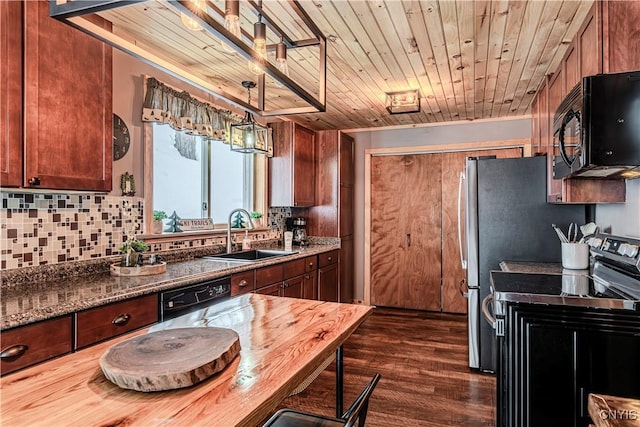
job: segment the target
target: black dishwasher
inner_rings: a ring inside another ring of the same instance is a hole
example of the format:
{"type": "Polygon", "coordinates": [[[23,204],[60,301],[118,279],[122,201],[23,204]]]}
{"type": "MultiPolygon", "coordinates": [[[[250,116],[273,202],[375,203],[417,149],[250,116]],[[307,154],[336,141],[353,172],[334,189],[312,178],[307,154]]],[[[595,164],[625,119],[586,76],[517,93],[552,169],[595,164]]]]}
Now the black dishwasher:
{"type": "Polygon", "coordinates": [[[160,293],[160,321],[168,320],[208,306],[217,302],[230,298],[231,280],[230,275],[220,278],[206,281],[179,288],[166,291],[160,293]]]}

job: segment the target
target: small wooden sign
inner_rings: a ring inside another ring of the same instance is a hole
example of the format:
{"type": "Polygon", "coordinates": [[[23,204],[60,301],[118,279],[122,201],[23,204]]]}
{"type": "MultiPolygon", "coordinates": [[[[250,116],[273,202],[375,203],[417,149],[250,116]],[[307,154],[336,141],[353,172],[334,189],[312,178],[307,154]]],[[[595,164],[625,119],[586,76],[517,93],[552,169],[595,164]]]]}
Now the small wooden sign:
{"type": "Polygon", "coordinates": [[[208,230],[214,229],[214,224],[212,218],[199,218],[195,219],[178,219],[180,229],[183,231],[208,230]]]}

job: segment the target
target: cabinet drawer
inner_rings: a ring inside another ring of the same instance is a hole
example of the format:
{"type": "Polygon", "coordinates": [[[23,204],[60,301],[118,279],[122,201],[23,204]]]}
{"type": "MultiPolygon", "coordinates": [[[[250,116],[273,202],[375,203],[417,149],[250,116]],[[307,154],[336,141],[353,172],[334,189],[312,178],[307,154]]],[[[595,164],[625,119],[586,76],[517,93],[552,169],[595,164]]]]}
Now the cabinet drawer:
{"type": "Polygon", "coordinates": [[[81,348],[95,343],[142,327],[158,321],[158,312],[159,306],[157,293],[96,308],[76,313],[76,348],[81,348]]]}
{"type": "Polygon", "coordinates": [[[318,257],[314,255],[315,256],[310,256],[305,258],[305,272],[308,273],[317,270],[318,266],[318,257]]]}
{"type": "Polygon", "coordinates": [[[294,277],[299,276],[305,273],[305,259],[299,259],[294,261],[290,261],[284,264],[284,280],[289,279],[294,277]]]}
{"type": "Polygon", "coordinates": [[[255,285],[255,289],[258,289],[268,285],[283,281],[283,265],[281,264],[261,268],[256,270],[255,285]]]}
{"type": "Polygon", "coordinates": [[[255,269],[250,271],[243,272],[241,273],[233,274],[231,278],[231,297],[235,296],[250,292],[254,290],[255,274],[255,269]]]}
{"type": "Polygon", "coordinates": [[[0,373],[3,375],[66,353],[70,353],[72,349],[72,320],[70,315],[4,331],[2,337],[1,350],[4,354],[0,361],[0,373]],[[15,352],[15,356],[10,354],[15,352]]]}
{"type": "Polygon", "coordinates": [[[321,268],[328,265],[336,263],[338,260],[338,250],[334,250],[326,253],[319,254],[319,268],[321,268]]]}
{"type": "Polygon", "coordinates": [[[265,286],[255,290],[255,293],[264,295],[279,296],[280,296],[282,286],[284,286],[280,283],[276,283],[268,286],[265,286]]]}

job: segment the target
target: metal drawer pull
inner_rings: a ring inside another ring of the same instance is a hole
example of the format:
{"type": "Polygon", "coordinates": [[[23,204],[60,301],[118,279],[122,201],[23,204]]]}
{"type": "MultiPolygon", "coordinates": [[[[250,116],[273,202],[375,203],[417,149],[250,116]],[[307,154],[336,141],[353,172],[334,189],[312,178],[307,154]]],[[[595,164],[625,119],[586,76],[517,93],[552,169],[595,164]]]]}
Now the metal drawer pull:
{"type": "Polygon", "coordinates": [[[113,319],[112,324],[117,325],[126,325],[130,319],[131,315],[127,313],[125,313],[119,315],[113,319]]]}
{"type": "Polygon", "coordinates": [[[0,359],[6,359],[18,357],[23,355],[29,348],[27,345],[19,344],[10,347],[4,350],[0,353],[0,359]]]}
{"type": "Polygon", "coordinates": [[[310,262],[309,265],[309,267],[313,267],[314,263],[312,262],[310,262]]]}
{"type": "Polygon", "coordinates": [[[332,261],[332,257],[330,255],[328,258],[328,261],[332,261]]]}
{"type": "Polygon", "coordinates": [[[238,285],[240,288],[245,287],[249,284],[248,283],[247,280],[244,280],[240,281],[238,285]]]}

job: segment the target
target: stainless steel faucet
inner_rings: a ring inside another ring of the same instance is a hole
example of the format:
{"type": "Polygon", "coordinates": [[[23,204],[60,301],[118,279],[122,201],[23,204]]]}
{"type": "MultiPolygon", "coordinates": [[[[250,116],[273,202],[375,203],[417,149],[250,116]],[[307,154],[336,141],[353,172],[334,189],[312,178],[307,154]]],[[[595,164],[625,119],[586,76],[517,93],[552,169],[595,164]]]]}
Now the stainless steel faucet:
{"type": "Polygon", "coordinates": [[[242,208],[234,208],[230,213],[228,218],[227,239],[227,253],[230,253],[232,251],[231,232],[231,226],[233,214],[240,212],[244,213],[246,215],[249,222],[249,229],[255,229],[254,225],[251,219],[250,213],[246,210],[242,208]]]}

